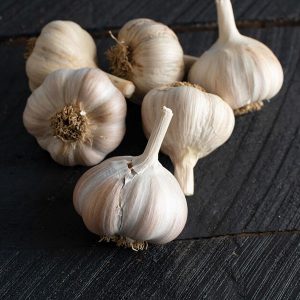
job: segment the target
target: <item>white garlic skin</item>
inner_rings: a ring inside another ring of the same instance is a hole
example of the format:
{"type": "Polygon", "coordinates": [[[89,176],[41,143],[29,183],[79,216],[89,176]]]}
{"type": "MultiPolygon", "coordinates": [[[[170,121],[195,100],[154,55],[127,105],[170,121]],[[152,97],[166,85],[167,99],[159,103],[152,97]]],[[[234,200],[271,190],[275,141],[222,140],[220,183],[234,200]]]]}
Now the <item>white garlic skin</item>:
{"type": "Polygon", "coordinates": [[[185,198],[174,176],[157,161],[157,162],[140,174],[133,175],[128,165],[134,158],[129,156],[127,157],[117,157],[109,159],[91,169],[82,176],[78,182],[74,191],[73,202],[76,210],[82,217],[85,224],[90,231],[101,236],[111,236],[120,235],[138,241],[147,241],[151,243],[162,244],[166,243],[176,238],[182,230],[186,222],[187,216],[187,206],[185,198]]]}
{"type": "Polygon", "coordinates": [[[174,115],[168,130],[162,144],[161,151],[168,155],[171,159],[175,168],[175,176],[179,182],[185,195],[192,195],[194,192],[194,182],[193,169],[198,160],[207,155],[226,142],[231,135],[234,127],[235,121],[233,112],[229,105],[216,95],[210,94],[191,86],[177,86],[175,87],[164,87],[153,89],[146,94],[142,103],[142,120],[145,134],[148,138],[153,126],[162,106],[167,106],[172,110],[174,115]]]}
{"type": "Polygon", "coordinates": [[[183,78],[184,72],[184,68],[183,51],[181,46],[175,33],[167,26],[149,19],[135,19],[126,23],[119,32],[118,37],[119,42],[128,46],[130,50],[130,59],[132,68],[126,79],[133,81],[136,87],[136,94],[143,95],[151,89],[160,85],[171,83],[175,81],[179,81],[183,78]]]}
{"type": "Polygon", "coordinates": [[[42,85],[34,91],[28,99],[23,116],[23,122],[28,132],[34,136],[41,147],[49,152],[52,158],[60,164],[69,166],[80,165],[94,165],[102,161],[107,154],[115,149],[121,142],[125,133],[125,120],[127,107],[125,99],[118,89],[114,86],[104,72],[98,69],[83,68],[83,69],[74,70],[68,69],[56,71],[47,76],[42,85]],[[63,110],[64,106],[72,106],[80,108],[80,114],[87,117],[87,125],[86,139],[80,139],[76,141],[64,140],[54,135],[51,125],[51,118],[57,113],[63,110]]]}
{"type": "Polygon", "coordinates": [[[130,156],[117,157],[109,159],[85,173],[79,180],[74,190],[73,201],[76,211],[81,215],[85,224],[89,230],[108,240],[112,240],[122,244],[125,239],[125,246],[130,246],[134,249],[143,249],[143,245],[148,242],[160,244],[166,243],[176,238],[182,230],[187,220],[187,206],[185,197],[177,181],[172,174],[161,165],[158,160],[158,153],[172,117],[172,111],[164,106],[160,111],[143,154],[134,157],[130,156]]]}
{"type": "Polygon", "coordinates": [[[58,69],[68,69],[66,68],[76,69],[86,67],[93,68],[97,68],[96,59],[96,46],[92,37],[83,29],[77,24],[71,21],[58,21],[49,22],[42,30],[40,35],[37,39],[33,50],[26,62],[26,73],[29,79],[29,84],[31,91],[32,91],[42,84],[47,75],[58,69]]]}
{"type": "Polygon", "coordinates": [[[210,92],[218,95],[230,105],[233,109],[237,109],[252,103],[270,99],[276,95],[282,87],[283,81],[283,72],[281,64],[271,50],[264,44],[252,38],[241,35],[236,28],[230,0],[216,0],[218,12],[219,38],[216,42],[210,49],[203,53],[190,70],[188,77],[189,81],[200,85],[210,92]]]}

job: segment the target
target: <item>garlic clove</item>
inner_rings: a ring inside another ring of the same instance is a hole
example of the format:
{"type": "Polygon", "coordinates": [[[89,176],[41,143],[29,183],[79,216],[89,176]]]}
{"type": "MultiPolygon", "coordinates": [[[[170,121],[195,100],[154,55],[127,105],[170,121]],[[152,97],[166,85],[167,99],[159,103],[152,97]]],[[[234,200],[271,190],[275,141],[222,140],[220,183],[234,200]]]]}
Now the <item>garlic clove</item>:
{"type": "Polygon", "coordinates": [[[100,162],[107,154],[115,149],[121,142],[125,133],[126,102],[125,99],[118,89],[113,85],[105,73],[98,69],[91,69],[85,68],[76,70],[67,69],[58,70],[48,75],[40,87],[36,89],[28,99],[23,116],[23,121],[26,128],[29,133],[35,136],[40,146],[49,152],[52,158],[58,163],[71,166],[76,165],[94,165],[100,162]]]}
{"type": "Polygon", "coordinates": [[[178,82],[167,86],[163,86],[152,90],[145,95],[142,105],[142,118],[145,135],[148,137],[153,128],[161,106],[166,106],[172,109],[174,116],[164,139],[161,150],[170,157],[175,168],[175,175],[185,195],[192,195],[194,192],[194,180],[193,169],[198,160],[207,155],[227,141],[231,135],[234,127],[235,121],[232,109],[220,97],[206,92],[198,85],[182,82],[178,82]]]}
{"type": "MultiPolygon", "coordinates": [[[[47,75],[56,70],[61,69],[77,69],[85,67],[93,68],[97,68],[97,49],[94,41],[90,34],[77,24],[71,21],[63,21],[57,20],[49,23],[43,28],[38,38],[34,39],[29,39],[29,48],[27,51],[26,72],[29,79],[29,86],[32,91],[41,85],[47,75]]],[[[135,88],[132,82],[119,78],[110,74],[107,74],[115,86],[122,92],[124,96],[130,98],[134,92],[135,88]]]]}
{"type": "Polygon", "coordinates": [[[193,64],[188,75],[189,81],[203,86],[207,91],[218,95],[232,107],[237,115],[260,109],[263,105],[262,101],[274,97],[279,91],[283,83],[283,71],[279,61],[270,49],[262,43],[256,40],[240,34],[237,29],[230,0],[216,0],[217,11],[218,15],[219,38],[212,47],[208,50],[193,64]]]}
{"type": "Polygon", "coordinates": [[[172,174],[158,162],[158,153],[172,116],[171,110],[164,107],[161,111],[161,115],[152,132],[145,150],[143,154],[135,157],[129,156],[115,157],[109,159],[87,171],[78,181],[74,190],[73,201],[75,209],[82,217],[85,224],[90,231],[101,236],[103,240],[116,242],[118,246],[131,247],[135,250],[144,249],[148,242],[160,244],[166,243],[177,237],[185,225],[187,217],[187,206],[185,198],[178,183],[172,174]]]}

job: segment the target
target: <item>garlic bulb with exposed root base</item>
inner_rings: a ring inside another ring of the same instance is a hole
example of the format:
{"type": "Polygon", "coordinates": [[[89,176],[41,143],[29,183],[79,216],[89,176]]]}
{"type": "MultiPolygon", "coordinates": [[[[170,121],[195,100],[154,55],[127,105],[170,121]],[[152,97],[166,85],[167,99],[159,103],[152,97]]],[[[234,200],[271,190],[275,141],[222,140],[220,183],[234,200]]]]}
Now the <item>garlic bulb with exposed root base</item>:
{"type": "Polygon", "coordinates": [[[241,35],[238,31],[235,22],[232,7],[230,0],[216,0],[218,17],[219,37],[215,44],[200,57],[190,70],[188,78],[190,82],[198,84],[204,87],[207,91],[218,95],[230,105],[234,109],[236,114],[241,114],[260,109],[263,104],[262,100],[267,100],[278,94],[283,82],[283,71],[279,61],[270,49],[262,43],[254,39],[241,35]]]}
{"type": "Polygon", "coordinates": [[[82,217],[85,224],[90,231],[101,236],[103,240],[116,242],[119,246],[131,247],[135,250],[144,249],[148,242],[159,244],[164,244],[176,238],[182,230],[186,222],[187,216],[187,203],[178,183],[173,175],[158,162],[158,155],[160,147],[172,117],[172,111],[164,106],[160,113],[143,154],[135,157],[131,156],[114,157],[107,160],[84,173],[77,183],[73,195],[73,202],[76,210],[82,217]]]}
{"type": "Polygon", "coordinates": [[[121,142],[125,133],[126,101],[120,91],[114,86],[105,73],[98,69],[93,69],[85,68],[76,70],[66,69],[58,70],[48,75],[40,87],[34,90],[27,102],[23,116],[23,121],[26,128],[29,133],[36,137],[39,144],[43,149],[47,150],[55,161],[63,165],[73,166],[74,165],[94,165],[102,161],[107,154],[115,149],[121,142]]]}
{"type": "Polygon", "coordinates": [[[121,29],[116,40],[116,45],[112,47],[107,53],[108,60],[110,61],[111,70],[114,75],[130,80],[135,84],[138,96],[143,95],[153,88],[163,84],[168,84],[182,79],[184,74],[184,66],[183,51],[181,46],[175,33],[167,26],[149,19],[135,19],[126,23],[121,29]]]}
{"type": "Polygon", "coordinates": [[[219,97],[215,95],[207,93],[199,86],[183,82],[178,82],[168,86],[152,89],[145,97],[142,104],[142,118],[144,130],[147,138],[155,125],[155,121],[160,112],[160,108],[164,105],[172,109],[174,116],[164,140],[162,146],[161,150],[171,158],[175,168],[175,176],[179,182],[183,192],[187,195],[192,195],[194,191],[194,180],[193,169],[198,160],[210,153],[225,142],[230,136],[233,130],[235,122],[233,112],[229,105],[219,97]]]}
{"type": "MultiPolygon", "coordinates": [[[[30,45],[27,53],[26,72],[29,79],[29,84],[31,91],[32,91],[42,84],[47,75],[58,69],[77,69],[86,67],[93,68],[97,68],[97,54],[95,42],[88,32],[83,29],[77,24],[71,21],[52,21],[43,28],[40,35],[37,39],[30,39],[29,41],[30,45]]],[[[119,78],[110,74],[107,74],[116,87],[127,97],[131,97],[135,89],[135,88],[132,82],[119,78]]]]}

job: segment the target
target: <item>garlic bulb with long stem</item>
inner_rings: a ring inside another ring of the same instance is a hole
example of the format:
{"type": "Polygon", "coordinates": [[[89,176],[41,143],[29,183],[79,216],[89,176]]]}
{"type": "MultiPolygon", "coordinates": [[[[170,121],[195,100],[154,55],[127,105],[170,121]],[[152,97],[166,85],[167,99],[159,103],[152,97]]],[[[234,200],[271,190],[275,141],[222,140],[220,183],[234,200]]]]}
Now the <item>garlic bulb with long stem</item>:
{"type": "MultiPolygon", "coordinates": [[[[97,52],[95,42],[88,32],[72,21],[61,21],[53,21],[44,26],[38,38],[34,40],[30,39],[30,49],[28,54],[27,52],[26,71],[29,81],[30,90],[32,91],[42,84],[47,75],[56,70],[61,69],[77,69],[86,67],[93,68],[97,68],[97,52]]],[[[115,86],[128,98],[133,94],[135,88],[132,82],[122,79],[107,73],[107,74],[115,86]]]]}
{"type": "Polygon", "coordinates": [[[168,84],[182,79],[184,74],[184,66],[183,51],[181,46],[175,33],[167,26],[149,19],[135,19],[126,23],[119,32],[117,38],[112,37],[116,40],[116,45],[110,48],[106,54],[110,63],[112,73],[117,76],[130,80],[135,84],[138,97],[143,95],[153,88],[163,84],[168,84]]]}
{"type": "Polygon", "coordinates": [[[254,39],[240,34],[235,23],[232,7],[230,0],[215,0],[217,8],[219,33],[219,37],[215,44],[200,57],[192,67],[188,76],[189,81],[203,86],[208,91],[218,95],[230,105],[234,109],[236,114],[241,114],[260,109],[263,104],[262,100],[267,100],[278,94],[283,82],[283,71],[279,61],[270,49],[262,43],[254,39]]]}
{"type": "Polygon", "coordinates": [[[107,154],[115,149],[121,142],[125,133],[126,101],[124,97],[121,93],[112,83],[104,72],[99,69],[95,69],[84,68],[79,70],[65,69],[57,70],[47,76],[41,86],[34,90],[27,102],[23,116],[23,121],[26,128],[29,133],[36,137],[39,144],[43,149],[47,150],[55,161],[63,165],[73,166],[74,165],[94,165],[102,161],[107,154]]]}
{"type": "Polygon", "coordinates": [[[155,121],[160,111],[160,107],[164,105],[173,110],[174,117],[163,142],[161,150],[171,158],[175,168],[175,175],[183,191],[187,195],[192,195],[194,191],[194,180],[193,169],[198,160],[207,155],[224,143],[230,136],[233,130],[235,122],[233,112],[229,105],[219,97],[215,95],[207,93],[199,86],[188,83],[178,82],[167,86],[154,89],[147,93],[142,103],[142,118],[144,130],[147,138],[155,125],[155,121]]]}
{"type": "Polygon", "coordinates": [[[178,183],[172,174],[161,165],[158,160],[158,155],[160,147],[172,117],[172,111],[164,106],[160,113],[143,154],[139,156],[124,156],[111,158],[87,171],[79,180],[76,185],[73,196],[73,202],[76,210],[82,217],[85,224],[90,231],[101,236],[105,240],[111,240],[122,246],[131,247],[136,250],[144,248],[147,242],[159,244],[164,244],[176,238],[182,230],[186,222],[187,216],[187,203],[178,183]]]}

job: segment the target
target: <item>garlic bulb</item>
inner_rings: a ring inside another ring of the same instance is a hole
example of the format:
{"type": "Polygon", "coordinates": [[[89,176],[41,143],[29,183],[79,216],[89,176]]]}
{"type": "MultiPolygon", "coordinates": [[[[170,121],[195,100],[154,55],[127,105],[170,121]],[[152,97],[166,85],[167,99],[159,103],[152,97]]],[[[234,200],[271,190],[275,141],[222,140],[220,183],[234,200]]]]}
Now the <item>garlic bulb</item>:
{"type": "MultiPolygon", "coordinates": [[[[83,29],[76,23],[69,21],[52,21],[43,28],[39,37],[35,40],[31,46],[30,52],[26,64],[26,72],[29,79],[29,84],[31,91],[32,91],[42,84],[47,75],[58,69],[70,68],[75,69],[87,67],[92,68],[97,68],[97,55],[95,42],[88,32],[83,29]]],[[[110,74],[107,74],[115,85],[126,97],[130,97],[133,93],[135,88],[132,82],[119,78],[110,74]]]]}
{"type": "Polygon", "coordinates": [[[218,17],[219,37],[215,44],[200,57],[190,70],[188,77],[189,81],[203,86],[207,91],[217,94],[229,104],[232,108],[236,110],[236,114],[242,114],[251,111],[260,109],[263,104],[262,101],[271,98],[277,94],[281,87],[283,82],[283,70],[278,60],[270,49],[262,43],[254,39],[241,35],[238,31],[235,22],[232,7],[230,0],[216,0],[218,17]]]}
{"type": "Polygon", "coordinates": [[[119,246],[131,247],[135,250],[143,249],[148,242],[160,244],[166,243],[176,238],[182,230],[186,222],[187,216],[187,203],[178,183],[171,173],[158,162],[158,153],[172,116],[172,111],[165,107],[160,112],[160,117],[156,122],[143,155],[137,156],[124,156],[111,158],[87,171],[79,180],[76,185],[73,196],[73,202],[76,210],[82,217],[85,224],[90,231],[101,236],[104,240],[117,242],[119,246]]]}
{"type": "Polygon", "coordinates": [[[184,74],[184,68],[183,51],[177,37],[173,31],[165,25],[149,19],[135,19],[126,23],[121,29],[116,40],[116,45],[111,48],[107,53],[108,60],[110,61],[111,70],[114,75],[133,81],[136,87],[136,91],[138,95],[143,95],[153,88],[163,84],[168,84],[182,79],[184,74]]]}
{"type": "Polygon", "coordinates": [[[164,105],[172,109],[174,116],[168,131],[163,142],[161,150],[171,158],[175,168],[175,175],[183,191],[187,195],[192,195],[194,191],[194,180],[193,169],[198,160],[210,153],[225,142],[230,136],[234,127],[235,121],[232,109],[219,97],[215,95],[207,93],[199,86],[182,82],[178,82],[168,86],[152,89],[145,97],[142,104],[142,120],[145,133],[147,137],[155,125],[155,121],[160,111],[160,107],[164,105]]]}
{"type": "Polygon", "coordinates": [[[34,90],[27,102],[23,116],[23,121],[27,131],[35,137],[42,148],[47,150],[55,161],[63,165],[73,166],[74,165],[94,165],[102,161],[107,154],[115,149],[120,143],[123,138],[125,130],[126,103],[125,99],[118,89],[113,85],[105,73],[98,69],[83,68],[78,70],[64,69],[58,70],[48,75],[40,87],[34,90]]]}

